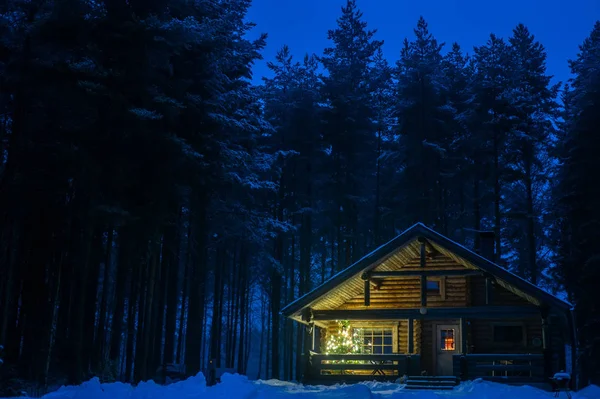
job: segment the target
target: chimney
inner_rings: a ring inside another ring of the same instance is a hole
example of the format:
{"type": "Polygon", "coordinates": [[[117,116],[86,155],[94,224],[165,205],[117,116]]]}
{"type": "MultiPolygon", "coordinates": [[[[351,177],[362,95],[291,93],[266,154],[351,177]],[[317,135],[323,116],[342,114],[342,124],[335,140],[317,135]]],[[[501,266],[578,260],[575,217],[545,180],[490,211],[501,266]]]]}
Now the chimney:
{"type": "Polygon", "coordinates": [[[495,262],[495,233],[492,231],[482,231],[478,233],[479,237],[480,247],[478,253],[483,257],[492,262],[495,262]]]}

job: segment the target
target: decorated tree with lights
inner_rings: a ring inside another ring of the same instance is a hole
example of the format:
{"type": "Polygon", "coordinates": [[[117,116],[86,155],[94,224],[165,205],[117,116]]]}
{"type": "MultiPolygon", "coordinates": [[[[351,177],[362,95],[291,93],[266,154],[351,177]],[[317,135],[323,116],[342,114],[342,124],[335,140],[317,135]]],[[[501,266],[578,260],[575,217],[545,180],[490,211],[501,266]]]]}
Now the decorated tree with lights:
{"type": "Polygon", "coordinates": [[[350,322],[346,320],[337,321],[338,327],[338,334],[330,334],[326,342],[326,353],[342,354],[355,353],[360,353],[362,348],[360,336],[356,330],[351,329],[350,322]]]}

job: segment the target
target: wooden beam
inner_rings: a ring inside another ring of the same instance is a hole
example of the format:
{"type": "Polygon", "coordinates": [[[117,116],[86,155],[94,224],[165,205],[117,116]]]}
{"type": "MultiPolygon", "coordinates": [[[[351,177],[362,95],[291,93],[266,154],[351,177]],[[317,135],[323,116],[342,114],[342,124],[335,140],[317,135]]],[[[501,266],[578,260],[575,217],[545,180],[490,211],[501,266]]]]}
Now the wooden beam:
{"type": "Polygon", "coordinates": [[[421,314],[419,309],[378,309],[356,310],[313,310],[313,314],[314,320],[388,320],[407,319],[411,318],[416,319],[435,319],[464,318],[469,319],[522,318],[539,317],[540,311],[539,307],[529,306],[475,306],[473,307],[450,307],[428,308],[425,314],[421,314]]]}
{"type": "Polygon", "coordinates": [[[424,237],[420,237],[420,238],[424,243],[426,247],[427,252],[427,256],[431,259],[441,255],[441,253],[433,246],[429,240],[424,237]]]}
{"type": "Polygon", "coordinates": [[[306,323],[310,323],[313,319],[312,309],[310,308],[304,308],[302,312],[302,321],[304,321],[306,323]]]}
{"type": "Polygon", "coordinates": [[[541,309],[542,325],[542,345],[544,361],[544,377],[551,378],[553,374],[552,371],[552,351],[551,336],[549,332],[549,313],[548,308],[544,307],[541,309]]]}
{"type": "Polygon", "coordinates": [[[364,305],[366,306],[370,306],[370,284],[369,280],[364,280],[364,305]]]}
{"type": "Polygon", "coordinates": [[[429,277],[440,276],[480,276],[485,274],[482,271],[469,269],[457,269],[452,270],[412,270],[390,271],[377,271],[370,274],[372,278],[380,278],[401,277],[422,276],[424,275],[429,277]]]}
{"type": "Polygon", "coordinates": [[[413,354],[414,352],[414,321],[411,317],[408,320],[408,354],[413,354]]]}
{"type": "Polygon", "coordinates": [[[424,237],[419,237],[418,240],[420,244],[420,265],[423,269],[426,265],[426,241],[424,237]]]}
{"type": "Polygon", "coordinates": [[[427,278],[425,275],[421,275],[420,279],[420,283],[421,303],[421,307],[426,307],[427,305],[427,278]]]}
{"type": "MultiPolygon", "coordinates": [[[[421,308],[425,308],[427,304],[427,276],[422,273],[420,277],[421,283],[420,291],[421,297],[421,308]]],[[[420,267],[424,270],[426,266],[426,246],[424,237],[419,237],[420,247],[420,267]]]]}
{"type": "Polygon", "coordinates": [[[467,339],[467,324],[466,320],[464,317],[460,318],[460,326],[461,332],[460,330],[461,338],[461,352],[462,354],[466,354],[468,353],[468,349],[467,344],[468,346],[467,339]]]}

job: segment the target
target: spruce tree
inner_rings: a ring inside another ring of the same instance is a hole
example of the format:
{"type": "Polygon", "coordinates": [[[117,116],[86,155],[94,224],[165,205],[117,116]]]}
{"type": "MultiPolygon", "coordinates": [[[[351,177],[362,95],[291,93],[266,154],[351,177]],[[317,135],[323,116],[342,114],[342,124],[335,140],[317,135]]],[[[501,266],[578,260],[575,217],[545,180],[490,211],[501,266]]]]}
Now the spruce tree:
{"type": "Polygon", "coordinates": [[[414,31],[415,37],[413,41],[405,39],[396,70],[397,86],[397,111],[399,140],[402,148],[404,161],[398,169],[402,171],[400,177],[399,194],[402,199],[403,208],[398,210],[403,217],[401,224],[406,226],[419,221],[438,228],[442,227],[444,216],[444,204],[442,200],[443,182],[441,181],[442,161],[447,152],[446,130],[444,122],[447,117],[444,98],[445,89],[441,50],[444,45],[439,43],[429,31],[426,21],[421,16],[414,31]]]}
{"type": "Polygon", "coordinates": [[[548,140],[553,132],[553,123],[557,117],[558,105],[556,101],[559,85],[550,85],[551,76],[546,75],[546,53],[544,48],[527,29],[524,25],[520,24],[514,30],[509,40],[510,46],[510,56],[513,72],[511,78],[509,100],[511,108],[511,128],[508,145],[511,149],[505,161],[510,170],[510,177],[507,181],[511,188],[505,204],[510,218],[507,224],[510,226],[513,248],[520,248],[517,270],[521,276],[526,277],[535,285],[541,272],[537,254],[543,243],[543,232],[539,225],[541,218],[542,207],[548,206],[543,200],[548,177],[548,140]]]}
{"type": "Polygon", "coordinates": [[[357,7],[355,0],[348,0],[337,21],[338,27],[328,32],[328,37],[334,45],[325,49],[321,61],[326,71],[323,90],[327,108],[324,118],[326,123],[324,133],[326,145],[330,147],[329,163],[331,172],[330,183],[328,195],[330,199],[329,216],[333,226],[331,236],[335,244],[335,252],[331,255],[337,270],[350,264],[360,256],[365,240],[361,235],[365,223],[371,224],[372,207],[368,205],[370,198],[365,198],[365,193],[371,192],[373,169],[375,165],[376,149],[374,115],[372,91],[374,86],[369,83],[375,55],[384,42],[373,39],[376,31],[368,29],[362,13],[357,7]]]}
{"type": "Polygon", "coordinates": [[[576,58],[568,63],[574,76],[569,83],[569,88],[564,97],[565,108],[562,138],[559,149],[561,163],[558,176],[559,182],[555,189],[556,212],[557,274],[561,282],[565,287],[570,299],[576,306],[577,323],[582,351],[581,364],[583,372],[582,381],[598,381],[598,376],[600,347],[597,337],[600,304],[597,293],[597,282],[600,277],[600,244],[598,232],[600,228],[600,215],[598,204],[600,193],[596,174],[592,172],[600,168],[598,153],[600,146],[598,127],[600,122],[600,72],[597,67],[600,63],[600,22],[596,22],[591,34],[582,44],[576,58]]]}

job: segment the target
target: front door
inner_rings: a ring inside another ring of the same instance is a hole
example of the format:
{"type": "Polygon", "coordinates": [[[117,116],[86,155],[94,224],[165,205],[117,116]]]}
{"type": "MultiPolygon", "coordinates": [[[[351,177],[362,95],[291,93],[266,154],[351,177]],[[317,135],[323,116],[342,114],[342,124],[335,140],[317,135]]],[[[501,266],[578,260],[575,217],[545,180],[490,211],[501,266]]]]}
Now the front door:
{"type": "Polygon", "coordinates": [[[453,375],[453,355],[459,353],[460,339],[460,332],[459,325],[455,324],[440,324],[436,326],[436,336],[435,361],[436,375],[441,376],[449,376],[453,375]]]}

